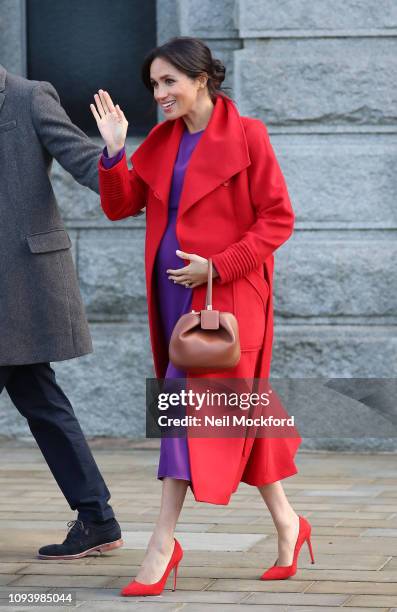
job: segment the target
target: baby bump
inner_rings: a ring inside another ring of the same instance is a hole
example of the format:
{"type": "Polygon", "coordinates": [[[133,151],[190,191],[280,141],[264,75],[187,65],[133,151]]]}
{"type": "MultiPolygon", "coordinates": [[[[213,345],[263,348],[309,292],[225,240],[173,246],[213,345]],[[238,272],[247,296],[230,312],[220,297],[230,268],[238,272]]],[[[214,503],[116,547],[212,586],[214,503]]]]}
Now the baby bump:
{"type": "Polygon", "coordinates": [[[159,274],[164,274],[168,268],[175,269],[183,267],[184,263],[183,260],[176,255],[176,250],[180,248],[176,234],[176,216],[177,210],[173,211],[172,208],[169,212],[169,222],[161,240],[157,254],[156,263],[157,270],[159,274]]]}
{"type": "Polygon", "coordinates": [[[170,214],[171,219],[163,235],[156,257],[156,273],[159,308],[165,334],[168,341],[169,341],[172,331],[179,317],[190,310],[191,306],[192,290],[178,283],[168,279],[167,269],[178,269],[185,266],[184,260],[180,258],[176,255],[176,250],[180,248],[178,242],[175,230],[175,220],[174,216],[170,214]]]}

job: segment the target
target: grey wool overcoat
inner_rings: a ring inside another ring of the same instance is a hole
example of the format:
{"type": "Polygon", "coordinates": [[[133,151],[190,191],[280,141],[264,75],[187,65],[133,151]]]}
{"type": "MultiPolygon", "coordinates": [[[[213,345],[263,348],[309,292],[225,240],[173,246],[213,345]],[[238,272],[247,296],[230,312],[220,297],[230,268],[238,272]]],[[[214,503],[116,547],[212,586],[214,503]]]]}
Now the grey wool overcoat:
{"type": "Polygon", "coordinates": [[[0,366],[26,364],[65,360],[92,352],[92,343],[71,252],[71,242],[63,223],[52,188],[49,174],[53,157],[80,183],[98,192],[97,166],[101,151],[83,132],[72,123],[60,104],[57,92],[50,83],[29,80],[9,73],[0,64],[0,366]]]}

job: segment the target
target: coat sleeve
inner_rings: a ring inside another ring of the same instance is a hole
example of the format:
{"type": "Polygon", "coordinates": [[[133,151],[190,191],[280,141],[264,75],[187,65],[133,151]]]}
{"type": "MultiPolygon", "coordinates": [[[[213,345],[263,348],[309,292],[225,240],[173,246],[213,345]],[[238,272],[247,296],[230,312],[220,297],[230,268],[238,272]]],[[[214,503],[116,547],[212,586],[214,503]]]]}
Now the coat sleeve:
{"type": "Polygon", "coordinates": [[[148,188],[147,184],[141,179],[134,169],[128,169],[127,161],[125,151],[121,159],[109,169],[105,169],[101,161],[98,162],[99,180],[100,195],[102,208],[108,218],[113,221],[122,219],[129,216],[138,216],[143,214],[142,209],[146,206],[148,188]]]}
{"type": "Polygon", "coordinates": [[[247,168],[251,201],[256,211],[256,220],[245,232],[240,239],[212,257],[214,265],[219,275],[216,280],[221,284],[232,281],[245,276],[252,270],[257,268],[280,246],[289,238],[292,233],[295,218],[284,178],[270,142],[266,126],[259,120],[254,120],[246,130],[251,161],[251,165],[247,168]]]}
{"type": "Polygon", "coordinates": [[[55,89],[50,83],[43,81],[33,87],[31,97],[31,110],[33,125],[40,141],[49,154],[58,161],[63,168],[68,172],[81,184],[90,188],[95,192],[99,193],[97,165],[101,152],[101,148],[91,141],[89,137],[73,123],[61,105],[59,97],[55,89]]]}

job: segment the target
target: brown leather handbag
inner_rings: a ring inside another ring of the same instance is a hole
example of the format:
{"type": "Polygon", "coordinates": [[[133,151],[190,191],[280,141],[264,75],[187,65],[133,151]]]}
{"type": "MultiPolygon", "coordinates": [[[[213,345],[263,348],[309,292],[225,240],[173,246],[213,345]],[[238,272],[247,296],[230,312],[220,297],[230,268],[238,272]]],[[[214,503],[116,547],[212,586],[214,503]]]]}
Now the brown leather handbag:
{"type": "Polygon", "coordinates": [[[197,311],[192,311],[181,316],[174,327],[169,344],[169,359],[178,368],[195,372],[202,370],[232,368],[239,362],[241,353],[240,348],[238,321],[232,312],[221,312],[212,308],[212,261],[209,257],[208,264],[208,277],[205,310],[197,311]]]}

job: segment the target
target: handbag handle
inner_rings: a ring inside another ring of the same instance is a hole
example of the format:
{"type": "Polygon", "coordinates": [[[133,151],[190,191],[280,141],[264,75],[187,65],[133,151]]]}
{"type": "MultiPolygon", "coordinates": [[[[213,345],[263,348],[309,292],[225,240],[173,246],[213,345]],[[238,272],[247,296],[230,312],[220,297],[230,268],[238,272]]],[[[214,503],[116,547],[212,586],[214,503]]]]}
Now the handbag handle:
{"type": "Polygon", "coordinates": [[[206,300],[206,304],[205,306],[207,310],[212,310],[212,280],[213,276],[212,271],[212,258],[208,258],[208,270],[207,287],[206,300]]]}

